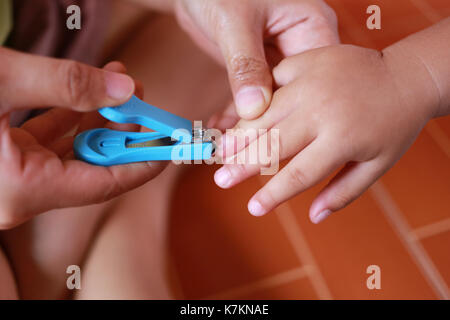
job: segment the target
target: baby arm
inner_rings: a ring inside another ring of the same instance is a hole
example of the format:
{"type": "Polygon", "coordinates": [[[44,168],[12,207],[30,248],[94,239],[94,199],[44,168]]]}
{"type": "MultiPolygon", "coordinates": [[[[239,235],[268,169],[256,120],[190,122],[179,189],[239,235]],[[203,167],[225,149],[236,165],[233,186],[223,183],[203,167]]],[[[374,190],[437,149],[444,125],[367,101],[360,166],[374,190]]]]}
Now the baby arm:
{"type": "MultiPolygon", "coordinates": [[[[450,114],[450,17],[433,26],[420,32],[406,38],[383,50],[384,54],[389,58],[391,55],[393,60],[398,60],[396,72],[397,72],[399,80],[405,81],[406,84],[411,81],[411,77],[420,76],[420,74],[413,69],[414,66],[422,64],[422,66],[417,66],[419,70],[425,69],[424,75],[426,79],[418,80],[426,82],[431,79],[434,84],[439,101],[437,106],[432,105],[429,107],[436,107],[436,111],[433,116],[438,117],[450,114]],[[412,67],[409,71],[407,67],[412,67]],[[403,60],[403,64],[399,62],[403,60]]],[[[423,89],[418,88],[420,93],[423,89]]],[[[426,95],[425,91],[422,95],[426,95]]]]}
{"type": "MultiPolygon", "coordinates": [[[[253,121],[241,120],[237,126],[241,135],[246,128],[280,130],[279,150],[281,159],[292,158],[289,163],[252,197],[248,206],[251,213],[258,216],[263,215],[290,198],[308,189],[331,175],[335,170],[340,170],[316,198],[310,208],[310,219],[317,224],[332,213],[343,208],[360,196],[367,188],[396,163],[413,142],[426,123],[432,118],[449,114],[450,96],[450,19],[409,37],[381,51],[346,45],[334,46],[313,50],[284,60],[274,70],[274,80],[281,88],[276,91],[271,105],[264,115],[253,121]]],[[[227,164],[215,173],[216,184],[224,188],[229,188],[258,173],[262,166],[227,164]]],[[[244,158],[246,153],[254,147],[248,145],[247,150],[239,150],[234,138],[227,134],[217,152],[224,157],[235,156],[244,158]]],[[[257,139],[249,143],[260,145],[257,139]]]]}

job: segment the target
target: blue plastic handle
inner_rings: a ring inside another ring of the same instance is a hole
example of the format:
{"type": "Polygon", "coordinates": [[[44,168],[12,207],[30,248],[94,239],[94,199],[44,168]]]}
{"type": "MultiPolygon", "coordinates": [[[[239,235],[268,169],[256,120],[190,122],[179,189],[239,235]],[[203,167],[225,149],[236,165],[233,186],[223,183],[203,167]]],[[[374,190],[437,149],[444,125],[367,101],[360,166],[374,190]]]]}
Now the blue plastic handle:
{"type": "Polygon", "coordinates": [[[149,161],[178,160],[206,160],[211,158],[213,151],[212,142],[202,143],[186,144],[181,141],[175,141],[168,145],[161,146],[133,148],[127,147],[130,143],[145,141],[151,141],[166,138],[171,139],[163,134],[156,132],[143,133],[116,131],[103,128],[86,131],[77,136],[74,143],[75,156],[79,159],[92,164],[104,166],[110,166],[136,162],[149,161]]]}
{"type": "Polygon", "coordinates": [[[100,109],[99,111],[102,116],[111,121],[119,123],[127,123],[138,124],[170,137],[175,130],[180,129],[184,129],[192,133],[192,122],[189,120],[178,116],[164,110],[148,104],[144,102],[135,96],[134,96],[126,103],[116,107],[108,107],[100,109]]]}
{"type": "Polygon", "coordinates": [[[77,158],[86,162],[97,165],[107,166],[146,161],[179,160],[206,160],[212,158],[213,146],[212,142],[192,143],[192,125],[191,121],[180,117],[148,104],[134,96],[126,103],[117,107],[107,107],[99,110],[100,114],[109,120],[120,123],[130,123],[142,125],[155,131],[147,133],[115,131],[103,128],[90,130],[82,133],[77,136],[74,143],[74,153],[77,158]],[[139,147],[130,147],[130,145],[137,145],[143,142],[155,141],[162,140],[164,145],[139,147]],[[171,137],[178,139],[174,142],[171,137]]]}

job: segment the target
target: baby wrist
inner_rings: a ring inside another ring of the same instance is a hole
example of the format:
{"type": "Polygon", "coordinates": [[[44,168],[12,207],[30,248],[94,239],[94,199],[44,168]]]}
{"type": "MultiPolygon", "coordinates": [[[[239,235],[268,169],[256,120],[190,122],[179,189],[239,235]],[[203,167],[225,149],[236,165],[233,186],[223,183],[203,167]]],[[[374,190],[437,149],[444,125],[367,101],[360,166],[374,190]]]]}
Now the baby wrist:
{"type": "Polygon", "coordinates": [[[441,94],[433,77],[430,73],[427,66],[422,59],[418,56],[409,48],[400,42],[383,49],[383,59],[391,75],[394,79],[400,94],[407,106],[414,108],[411,111],[423,117],[425,122],[435,117],[440,107],[441,99],[441,94]]]}
{"type": "Polygon", "coordinates": [[[410,76],[403,79],[409,83],[414,83],[416,77],[423,81],[423,88],[416,88],[422,95],[435,95],[433,106],[434,109],[432,117],[438,117],[450,114],[450,48],[448,45],[450,42],[450,17],[435,25],[422,31],[412,35],[394,44],[383,51],[389,56],[393,56],[400,69],[402,65],[406,68],[411,68],[403,71],[410,76]]]}

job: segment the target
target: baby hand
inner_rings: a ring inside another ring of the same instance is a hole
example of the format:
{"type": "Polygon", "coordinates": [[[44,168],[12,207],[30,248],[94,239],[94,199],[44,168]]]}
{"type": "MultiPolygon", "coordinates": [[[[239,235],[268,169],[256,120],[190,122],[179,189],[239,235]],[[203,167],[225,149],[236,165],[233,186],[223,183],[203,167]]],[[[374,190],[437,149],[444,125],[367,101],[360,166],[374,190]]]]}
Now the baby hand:
{"type": "MultiPolygon", "coordinates": [[[[249,211],[256,216],[264,215],[283,202],[315,185],[340,168],[339,172],[315,199],[310,209],[310,219],[317,224],[334,212],[343,208],[357,198],[396,162],[412,143],[425,124],[435,114],[439,101],[439,95],[424,65],[412,58],[397,57],[388,51],[383,53],[378,51],[345,45],[340,45],[313,50],[284,60],[274,70],[274,80],[281,87],[275,94],[271,105],[264,115],[253,121],[241,120],[236,127],[242,129],[271,129],[279,129],[279,145],[280,159],[292,158],[289,163],[252,197],[248,205],[249,211]]],[[[229,188],[258,173],[262,165],[236,164],[226,164],[215,173],[215,181],[220,187],[229,188]]],[[[225,136],[226,143],[218,150],[219,155],[242,157],[252,147],[247,145],[247,150],[240,150],[233,144],[234,138],[225,136]]],[[[255,140],[249,144],[259,143],[255,140]]]]}

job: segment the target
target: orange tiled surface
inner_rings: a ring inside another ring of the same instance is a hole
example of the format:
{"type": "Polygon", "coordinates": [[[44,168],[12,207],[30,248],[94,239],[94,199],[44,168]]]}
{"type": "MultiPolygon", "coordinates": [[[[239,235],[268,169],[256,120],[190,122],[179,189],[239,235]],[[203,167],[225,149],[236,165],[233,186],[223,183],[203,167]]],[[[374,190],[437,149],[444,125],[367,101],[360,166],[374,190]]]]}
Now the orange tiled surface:
{"type": "MultiPolygon", "coordinates": [[[[246,211],[247,200],[263,183],[261,177],[257,177],[231,190],[220,192],[211,180],[215,167],[197,166],[188,170],[182,177],[174,195],[175,203],[172,212],[184,212],[173,216],[169,242],[182,290],[183,298],[292,299],[425,299],[450,298],[450,272],[450,117],[431,122],[398,164],[361,198],[343,211],[319,226],[313,225],[307,219],[308,207],[321,185],[297,197],[264,218],[253,218],[246,211]],[[368,290],[366,286],[366,268],[373,264],[381,267],[381,290],[368,290]]],[[[450,15],[450,0],[328,0],[338,13],[342,41],[380,49],[449,15],[450,15]],[[365,26],[365,9],[372,4],[378,4],[382,10],[382,31],[369,31],[365,26]]]]}
{"type": "MultiPolygon", "coordinates": [[[[431,258],[440,270],[450,270],[450,255],[449,250],[442,250],[443,245],[448,249],[450,246],[450,230],[423,239],[423,245],[427,250],[431,258]]],[[[446,282],[447,286],[450,286],[450,272],[443,272],[442,275],[446,282]]]]}

